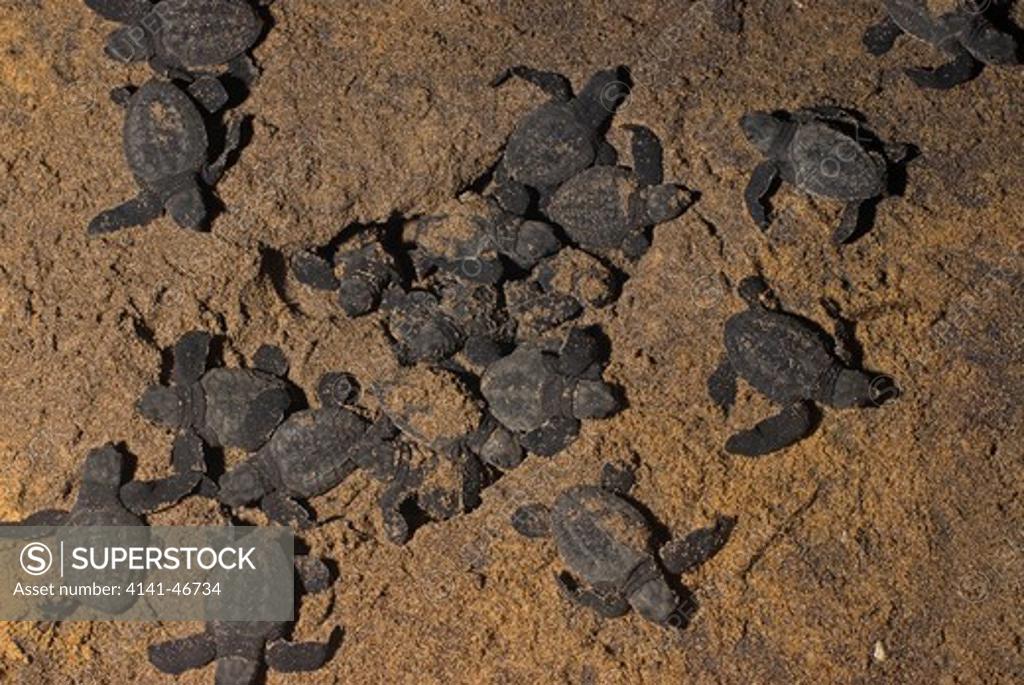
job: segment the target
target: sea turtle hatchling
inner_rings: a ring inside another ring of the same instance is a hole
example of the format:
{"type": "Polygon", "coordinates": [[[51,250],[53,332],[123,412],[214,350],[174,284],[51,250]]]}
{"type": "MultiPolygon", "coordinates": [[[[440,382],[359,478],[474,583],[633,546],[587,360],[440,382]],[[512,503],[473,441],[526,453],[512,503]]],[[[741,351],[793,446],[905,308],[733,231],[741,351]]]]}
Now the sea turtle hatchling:
{"type": "Polygon", "coordinates": [[[163,0],[154,4],[124,0],[90,0],[89,5],[101,15],[126,25],[110,34],[105,51],[113,59],[126,63],[148,60],[155,71],[164,76],[190,81],[189,90],[209,111],[217,111],[227,103],[229,95],[214,71],[226,64],[231,75],[249,85],[259,73],[247,54],[263,33],[264,23],[248,0],[163,0]]]}
{"type": "Polygon", "coordinates": [[[743,378],[755,389],[783,408],[778,414],[730,437],[724,446],[727,452],[747,456],[760,456],[786,448],[809,435],[816,425],[815,402],[838,408],[862,407],[877,404],[891,382],[886,376],[874,375],[853,367],[852,350],[855,346],[846,321],[839,317],[832,304],[830,314],[837,318],[836,340],[810,320],[776,309],[773,305],[772,295],[763,279],[755,276],[744,279],[739,286],[739,294],[748,304],[747,310],[733,316],[726,322],[724,337],[726,355],[707,383],[711,398],[728,414],[737,396],[737,378],[743,378]]]}
{"type": "Polygon", "coordinates": [[[205,471],[202,442],[217,447],[234,447],[254,453],[267,441],[292,407],[296,390],[284,377],[287,372],[287,362],[279,349],[271,346],[262,346],[253,359],[255,368],[207,368],[212,336],[204,331],[192,331],[182,336],[173,348],[173,365],[169,385],[155,384],[148,387],[136,405],[139,412],[150,421],[178,431],[173,466],[177,472],[205,471]]]}
{"type": "Polygon", "coordinates": [[[865,32],[863,41],[870,54],[881,55],[890,51],[899,37],[905,33],[937,48],[951,60],[937,68],[908,68],[904,71],[914,83],[922,88],[949,89],[975,78],[985,65],[1009,65],[1019,63],[1019,47],[1014,36],[998,28],[986,15],[990,4],[987,0],[884,0],[886,18],[865,32]]]}
{"type": "Polygon", "coordinates": [[[400,363],[410,365],[420,362],[441,363],[461,352],[474,364],[486,363],[499,356],[503,346],[514,338],[514,325],[503,305],[500,292],[495,286],[440,275],[422,282],[421,286],[407,291],[399,287],[390,288],[382,297],[382,309],[386,315],[386,329],[400,363]]]}
{"type": "Polygon", "coordinates": [[[663,183],[662,146],[654,132],[644,126],[631,126],[634,169],[610,165],[593,166],[582,171],[564,182],[541,209],[550,219],[564,230],[569,239],[583,249],[599,253],[620,250],[627,258],[637,259],[647,251],[650,241],[644,229],[677,218],[692,202],[690,194],[681,186],[663,183]]]}
{"type": "Polygon", "coordinates": [[[338,304],[350,317],[363,316],[376,310],[386,289],[399,282],[400,278],[394,259],[383,246],[383,231],[376,228],[364,228],[345,240],[333,250],[333,256],[325,257],[316,250],[306,249],[298,251],[291,257],[290,266],[297,281],[313,290],[336,291],[338,304]]]}
{"type": "Polygon", "coordinates": [[[209,162],[210,147],[206,127],[202,116],[187,94],[172,83],[152,80],[132,93],[129,89],[117,89],[113,94],[115,101],[127,107],[123,132],[123,146],[125,157],[140,190],[136,198],[100,214],[89,223],[88,230],[90,235],[109,233],[130,227],[149,224],[167,212],[179,227],[194,230],[201,229],[209,217],[200,182],[207,187],[213,187],[221,177],[231,155],[240,144],[241,119],[233,119],[228,125],[224,148],[216,160],[209,162]]]}
{"type": "Polygon", "coordinates": [[[389,463],[390,469],[383,479],[389,486],[381,497],[388,537],[397,542],[404,542],[413,532],[409,521],[401,515],[402,504],[413,501],[431,520],[444,520],[473,509],[479,504],[485,474],[479,459],[469,447],[484,418],[483,403],[470,389],[462,376],[450,370],[419,364],[397,369],[391,376],[374,384],[372,388],[383,413],[409,443],[409,450],[396,450],[384,455],[404,457],[403,463],[389,463]]]}
{"type": "Polygon", "coordinates": [[[506,282],[503,287],[507,310],[516,323],[516,337],[522,341],[529,341],[568,321],[578,318],[589,309],[599,309],[611,303],[619,293],[619,276],[599,259],[587,252],[571,247],[567,247],[537,263],[527,278],[506,282]]]}
{"type": "MultiPolygon", "coordinates": [[[[282,673],[310,672],[321,668],[329,659],[342,630],[336,627],[329,642],[298,642],[287,639],[293,621],[209,621],[201,633],[150,645],[148,649],[148,660],[161,673],[176,675],[216,662],[214,681],[217,685],[255,685],[262,682],[266,668],[282,673]]],[[[301,590],[306,593],[318,593],[326,590],[331,584],[330,571],[322,560],[303,555],[295,556],[295,567],[301,590]]],[[[293,592],[291,587],[283,588],[266,586],[253,588],[244,583],[237,583],[236,593],[240,596],[231,600],[255,606],[264,601],[264,592],[293,592]]]]}
{"type": "Polygon", "coordinates": [[[570,82],[562,75],[517,65],[503,73],[492,85],[498,86],[512,76],[525,79],[547,92],[553,98],[529,113],[519,122],[509,138],[501,161],[495,172],[495,197],[505,209],[515,214],[524,215],[532,205],[531,190],[544,198],[561,184],[595,163],[614,163],[616,156],[614,149],[604,141],[604,129],[629,91],[628,78],[623,68],[608,69],[594,74],[575,97],[570,82]]]}
{"type": "Polygon", "coordinates": [[[555,253],[563,246],[553,226],[542,221],[525,219],[502,209],[493,198],[467,192],[440,208],[439,212],[410,221],[402,238],[416,246],[411,256],[421,277],[435,270],[446,272],[459,279],[492,284],[530,269],[541,259],[555,253]]]}
{"type": "Polygon", "coordinates": [[[839,245],[848,242],[860,232],[868,208],[890,192],[890,167],[907,159],[913,150],[909,145],[883,144],[867,131],[852,113],[837,107],[823,106],[801,109],[794,113],[757,111],[745,114],[739,123],[747,138],[767,159],[755,168],[745,191],[746,208],[762,230],[768,230],[771,222],[765,202],[779,178],[810,194],[846,203],[846,211],[832,235],[833,244],[839,245]]]}
{"type": "Polygon", "coordinates": [[[312,518],[300,501],[328,492],[341,483],[361,465],[375,458],[370,453],[379,446],[369,422],[343,405],[351,399],[348,394],[335,392],[337,381],[348,375],[331,372],[325,375],[317,386],[321,407],[294,412],[276,428],[267,442],[253,455],[221,476],[217,498],[229,507],[241,506],[257,501],[270,519],[286,525],[294,524],[304,528],[312,524],[312,518]]]}
{"type": "Polygon", "coordinates": [[[645,619],[661,626],[680,628],[687,622],[683,604],[666,579],[665,573],[676,575],[693,571],[724,547],[736,520],[720,516],[713,525],[668,542],[656,550],[652,524],[627,496],[635,479],[629,466],[611,462],[603,468],[601,486],[582,485],[569,488],[559,495],[550,509],[543,504],[528,504],[515,510],[511,524],[522,535],[533,538],[553,537],[559,553],[568,570],[554,576],[561,594],[574,603],[589,608],[607,619],[623,616],[632,609],[645,619]]]}
{"type": "Polygon", "coordinates": [[[516,440],[509,442],[509,449],[524,448],[533,453],[546,456],[554,455],[569,445],[578,434],[581,419],[609,417],[623,407],[615,388],[601,379],[600,347],[595,337],[583,329],[572,329],[556,351],[548,350],[540,344],[522,344],[511,353],[489,365],[481,376],[480,390],[487,402],[489,412],[516,440]]]}
{"type": "MultiPolygon", "coordinates": [[[[126,458],[116,446],[109,444],[88,452],[83,467],[76,501],[69,511],[54,509],[41,510],[14,524],[0,524],[0,529],[8,527],[88,527],[119,528],[117,533],[106,531],[99,534],[98,544],[111,544],[114,540],[127,546],[144,545],[149,538],[142,515],[171,506],[192,493],[201,478],[199,473],[182,473],[151,481],[130,480],[125,484],[126,458]]],[[[86,606],[112,615],[123,613],[133,605],[138,595],[106,596],[84,595],[76,598],[64,597],[54,606],[45,608],[56,617],[70,616],[80,602],[86,606]]],[[[125,575],[117,575],[117,579],[127,582],[138,579],[138,574],[132,572],[125,575]]],[[[69,568],[64,579],[67,584],[74,585],[76,572],[69,568]]],[[[76,543],[83,543],[83,533],[76,538],[76,543]]],[[[91,582],[91,578],[81,577],[82,582],[91,582]]]]}

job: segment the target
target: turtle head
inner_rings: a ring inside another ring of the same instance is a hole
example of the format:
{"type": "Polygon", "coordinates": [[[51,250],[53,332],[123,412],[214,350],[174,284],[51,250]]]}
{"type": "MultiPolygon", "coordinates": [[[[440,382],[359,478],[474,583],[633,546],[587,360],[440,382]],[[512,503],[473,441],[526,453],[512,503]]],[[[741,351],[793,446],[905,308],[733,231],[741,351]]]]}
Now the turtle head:
{"type": "Polygon", "coordinates": [[[637,588],[627,597],[627,601],[633,609],[645,619],[659,625],[671,626],[673,616],[676,612],[678,605],[678,599],[663,577],[659,575],[649,579],[637,588]]]}
{"type": "Polygon", "coordinates": [[[767,303],[773,299],[774,295],[769,285],[765,279],[759,275],[745,277],[740,283],[737,289],[739,296],[752,308],[761,308],[765,307],[767,303]]]}
{"type": "Polygon", "coordinates": [[[112,32],[106,40],[105,53],[111,58],[124,64],[146,61],[153,55],[153,47],[150,34],[140,25],[132,25],[120,28],[112,32]]]}
{"type": "Polygon", "coordinates": [[[770,154],[775,147],[777,142],[783,137],[787,127],[787,122],[775,114],[761,111],[755,111],[741,116],[740,125],[748,141],[764,154],[770,154]]]}
{"type": "Polygon", "coordinates": [[[158,385],[151,385],[146,389],[136,405],[139,412],[147,419],[156,424],[171,428],[179,428],[186,425],[188,414],[186,404],[174,387],[158,385]]]}
{"type": "Polygon", "coordinates": [[[88,452],[82,472],[82,480],[77,502],[76,508],[102,508],[112,500],[116,498],[122,482],[125,465],[125,459],[121,452],[111,443],[88,452]]]}
{"type": "Polygon", "coordinates": [[[849,408],[866,406],[874,403],[876,395],[874,384],[875,377],[869,374],[859,370],[844,368],[837,374],[830,404],[837,408],[849,408]]]}
{"type": "Polygon", "coordinates": [[[599,419],[610,417],[622,409],[623,404],[618,397],[614,387],[602,381],[586,380],[579,380],[572,397],[572,414],[579,419],[586,419],[590,418],[599,419]]]}
{"type": "Polygon", "coordinates": [[[961,41],[964,47],[977,59],[985,64],[996,65],[1010,65],[1019,63],[1019,48],[1015,37],[1001,30],[985,18],[979,16],[961,36],[961,41]]]}

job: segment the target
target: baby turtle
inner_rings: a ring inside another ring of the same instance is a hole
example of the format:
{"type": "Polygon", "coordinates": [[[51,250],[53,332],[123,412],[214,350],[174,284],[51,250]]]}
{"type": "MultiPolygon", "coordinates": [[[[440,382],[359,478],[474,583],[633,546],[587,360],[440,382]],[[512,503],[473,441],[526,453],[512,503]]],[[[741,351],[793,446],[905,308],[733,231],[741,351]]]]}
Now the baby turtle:
{"type": "Polygon", "coordinates": [[[167,212],[181,228],[199,230],[207,220],[208,213],[200,183],[213,187],[223,174],[230,155],[240,145],[241,119],[235,119],[229,124],[224,149],[215,161],[208,163],[209,143],[203,118],[189,97],[174,84],[155,80],[148,82],[132,94],[126,89],[115,91],[114,100],[126,106],[127,110],[123,132],[123,147],[127,162],[141,191],[137,197],[94,218],[87,229],[91,235],[108,233],[130,227],[149,224],[167,212]]]}
{"type": "Polygon", "coordinates": [[[677,218],[691,203],[689,192],[676,185],[663,183],[662,146],[656,135],[646,127],[632,126],[634,170],[608,165],[592,167],[582,171],[562,184],[542,209],[548,217],[563,229],[569,238],[581,248],[599,253],[610,250],[621,250],[629,259],[637,259],[647,251],[650,242],[644,229],[677,218]]]}
{"type": "Polygon", "coordinates": [[[173,348],[173,366],[169,385],[154,384],[148,387],[137,404],[140,413],[154,423],[180,431],[174,463],[178,472],[195,471],[205,472],[202,441],[212,446],[234,447],[253,452],[263,446],[287,414],[293,403],[295,389],[284,377],[287,372],[287,362],[279,349],[271,346],[262,346],[255,356],[253,369],[219,367],[207,370],[212,335],[202,331],[192,331],[182,336],[173,348]]]}
{"type": "MultiPolygon", "coordinates": [[[[148,660],[158,671],[176,676],[216,661],[215,684],[220,685],[253,685],[263,681],[262,676],[266,667],[281,673],[294,673],[314,671],[322,667],[331,657],[332,643],[308,642],[294,642],[286,639],[293,622],[247,621],[210,621],[202,633],[151,645],[148,649],[148,660]]],[[[322,560],[297,555],[295,565],[302,591],[309,593],[325,591],[330,585],[330,572],[322,560]]],[[[245,587],[245,594],[238,600],[256,603],[264,600],[259,589],[245,587]]],[[[264,591],[280,591],[293,592],[291,588],[265,588],[264,591]]],[[[336,629],[331,642],[340,635],[340,629],[336,629]]]]}
{"type": "Polygon", "coordinates": [[[295,412],[276,428],[268,441],[256,453],[221,477],[218,499],[228,506],[241,506],[257,501],[270,519],[286,525],[294,524],[304,528],[313,523],[309,513],[300,501],[328,492],[344,480],[371,456],[357,453],[370,451],[376,448],[367,421],[343,405],[348,396],[334,392],[340,374],[330,373],[321,378],[318,391],[321,407],[295,412]]]}
{"type": "Polygon", "coordinates": [[[228,101],[228,93],[212,71],[226,64],[231,75],[246,84],[252,83],[258,72],[247,53],[263,33],[263,22],[247,0],[163,0],[149,7],[148,11],[139,16],[139,6],[150,3],[132,3],[125,0],[109,3],[95,1],[91,4],[104,16],[127,25],[111,33],[107,41],[106,52],[113,59],[126,63],[148,60],[155,71],[162,75],[191,81],[190,92],[211,111],[219,110],[228,101]],[[106,4],[104,11],[97,8],[106,4]]]}
{"type": "Polygon", "coordinates": [[[527,220],[502,209],[493,199],[472,193],[466,193],[444,207],[441,213],[411,221],[403,238],[415,244],[413,256],[418,274],[422,276],[440,270],[460,279],[490,284],[495,284],[518,271],[529,270],[541,259],[558,251],[563,246],[552,226],[541,221],[527,220]]]}
{"type": "Polygon", "coordinates": [[[488,366],[481,379],[480,390],[487,402],[490,413],[514,436],[519,445],[533,453],[546,456],[557,454],[574,440],[579,431],[581,418],[605,418],[617,412],[623,406],[614,388],[601,379],[602,368],[598,341],[588,332],[581,329],[572,329],[558,351],[547,351],[538,345],[522,344],[513,352],[488,366]]]}
{"type": "Polygon", "coordinates": [[[386,326],[400,363],[409,365],[421,362],[439,363],[449,359],[461,351],[474,363],[486,363],[492,360],[505,343],[514,339],[514,326],[503,306],[498,289],[488,284],[468,282],[450,278],[436,278],[422,284],[426,287],[406,291],[396,287],[385,293],[381,307],[387,315],[386,326]]]}
{"type": "Polygon", "coordinates": [[[985,16],[990,4],[987,0],[963,0],[941,3],[945,7],[938,7],[936,0],[885,0],[884,4],[887,15],[880,23],[869,28],[864,34],[863,41],[870,54],[882,55],[890,51],[899,37],[905,33],[933,46],[951,60],[937,68],[908,68],[904,71],[914,83],[922,88],[949,89],[975,78],[985,65],[1009,65],[1019,63],[1019,49],[1015,37],[997,27],[985,16]]]}
{"type": "MultiPolygon", "coordinates": [[[[377,478],[387,485],[379,500],[386,535],[391,542],[401,545],[410,540],[418,527],[429,521],[445,521],[478,507],[485,476],[480,460],[466,449],[444,454],[424,449],[415,444],[405,444],[402,449],[390,452],[382,463],[386,475],[377,478]]],[[[379,465],[372,473],[381,473],[383,467],[379,465]]]]}
{"type": "Polygon", "coordinates": [[[468,447],[484,418],[482,403],[470,390],[463,379],[454,372],[420,364],[396,370],[395,376],[374,385],[373,390],[385,415],[412,444],[406,463],[397,465],[384,478],[390,485],[382,497],[389,537],[396,542],[404,542],[413,532],[407,518],[401,516],[402,507],[412,500],[431,520],[447,520],[478,505],[484,478],[483,466],[468,447]]]}
{"type": "Polygon", "coordinates": [[[846,243],[859,233],[865,211],[889,192],[889,167],[905,160],[911,151],[906,145],[884,145],[864,129],[852,114],[837,107],[818,107],[799,110],[792,114],[785,112],[752,112],[741,117],[740,125],[748,139],[767,159],[755,168],[745,192],[746,208],[762,230],[767,230],[771,222],[765,202],[780,178],[809,194],[847,203],[840,225],[833,231],[832,240],[835,245],[846,243]]]}
{"type": "Polygon", "coordinates": [[[685,621],[680,600],[665,578],[666,573],[677,575],[692,571],[716,554],[725,544],[735,523],[734,519],[719,517],[715,524],[666,543],[656,550],[651,523],[627,496],[635,479],[630,469],[619,464],[605,464],[601,486],[583,485],[567,489],[558,496],[552,508],[539,504],[524,505],[513,514],[512,525],[521,534],[530,538],[553,537],[560,556],[569,570],[555,576],[561,594],[574,603],[589,608],[607,619],[623,616],[632,608],[646,620],[667,627],[680,627],[685,621]]]}
{"type": "Polygon", "coordinates": [[[338,305],[351,317],[363,316],[376,310],[386,289],[400,281],[393,257],[383,248],[381,231],[371,230],[362,230],[339,246],[331,261],[312,250],[300,250],[291,259],[292,272],[300,283],[318,290],[337,291],[338,305]]]}
{"type": "MultiPolygon", "coordinates": [[[[77,499],[70,511],[51,509],[39,511],[15,524],[0,524],[0,528],[6,526],[59,527],[125,527],[127,532],[117,535],[117,541],[129,546],[144,545],[149,538],[142,515],[171,506],[192,493],[201,477],[199,473],[183,473],[152,481],[123,481],[127,465],[125,457],[113,444],[89,451],[84,463],[77,499]]],[[[80,602],[88,607],[111,614],[123,613],[134,604],[137,595],[111,596],[84,596],[74,598],[64,597],[57,605],[46,608],[57,618],[71,615],[80,602]]],[[[129,582],[140,578],[132,571],[128,576],[118,576],[118,580],[129,582]]],[[[69,569],[65,577],[67,584],[74,585],[73,570],[69,569]]],[[[110,533],[102,533],[99,537],[106,538],[105,544],[111,544],[110,533]]],[[[82,577],[83,582],[92,580],[82,577]]]]}
{"type": "Polygon", "coordinates": [[[496,197],[505,209],[516,214],[524,215],[531,204],[529,188],[545,197],[562,183],[595,163],[614,163],[616,153],[604,140],[604,129],[629,91],[628,78],[623,67],[595,73],[579,94],[574,97],[571,84],[565,76],[518,65],[509,69],[494,82],[495,87],[513,76],[525,79],[549,93],[552,99],[526,115],[518,124],[508,140],[502,160],[495,174],[496,197]]]}
{"type": "Polygon", "coordinates": [[[420,364],[414,366],[399,368],[390,378],[374,384],[373,389],[384,413],[407,437],[427,449],[444,453],[453,453],[459,449],[467,437],[478,428],[483,416],[482,402],[474,396],[463,379],[452,371],[420,364]]]}
{"type": "MultiPolygon", "coordinates": [[[[748,277],[741,282],[738,293],[749,304],[749,309],[730,318],[725,325],[725,357],[708,382],[710,396],[727,414],[736,400],[738,376],[743,378],[758,391],[783,408],[778,414],[730,437],[725,446],[727,452],[747,456],[759,456],[783,449],[806,437],[813,431],[817,419],[815,403],[841,408],[863,407],[878,402],[880,377],[852,367],[852,342],[847,321],[837,318],[836,340],[810,320],[770,307],[772,294],[761,277],[748,277]]],[[[833,305],[831,315],[837,316],[833,305]]]]}
{"type": "Polygon", "coordinates": [[[601,308],[612,302],[620,291],[617,274],[607,267],[601,260],[582,250],[566,247],[554,255],[539,262],[528,278],[508,282],[503,285],[508,312],[515,319],[517,335],[520,340],[529,340],[582,315],[587,308],[601,308]]]}

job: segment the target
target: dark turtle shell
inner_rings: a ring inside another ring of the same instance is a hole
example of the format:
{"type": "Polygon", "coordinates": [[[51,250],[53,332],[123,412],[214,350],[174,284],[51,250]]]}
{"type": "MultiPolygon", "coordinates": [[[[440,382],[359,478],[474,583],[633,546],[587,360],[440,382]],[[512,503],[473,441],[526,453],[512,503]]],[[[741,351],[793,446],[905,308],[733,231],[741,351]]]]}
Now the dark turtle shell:
{"type": "Polygon", "coordinates": [[[519,348],[511,354],[495,362],[488,367],[481,378],[481,391],[493,416],[506,427],[514,431],[528,432],[538,429],[550,419],[562,414],[565,380],[554,368],[555,361],[538,350],[530,348],[519,348]]]}
{"type": "Polygon", "coordinates": [[[560,555],[571,570],[592,586],[614,589],[623,589],[635,569],[650,558],[651,532],[642,514],[626,500],[596,486],[576,486],[562,493],[555,502],[551,516],[552,532],[560,555]]]}
{"type": "Polygon", "coordinates": [[[564,102],[549,102],[525,116],[519,123],[508,141],[504,155],[504,164],[510,176],[521,183],[533,187],[540,188],[556,186],[589,166],[594,160],[596,153],[592,132],[579,119],[570,105],[564,102]]]}
{"type": "Polygon", "coordinates": [[[583,247],[612,249],[620,246],[628,233],[639,225],[634,199],[639,188],[634,175],[626,169],[610,166],[597,166],[583,171],[565,182],[554,195],[547,208],[548,216],[562,227],[570,238],[583,247]]]}
{"type": "Polygon", "coordinates": [[[217,368],[207,372],[200,381],[205,399],[205,410],[202,425],[197,427],[210,444],[255,451],[264,444],[284,418],[291,401],[288,384],[281,379],[259,371],[234,368],[217,368]]]}
{"type": "Polygon", "coordinates": [[[261,20],[246,0],[163,0],[154,7],[152,15],[157,29],[153,32],[155,56],[169,65],[189,69],[221,65],[243,53],[255,44],[262,30],[261,20]]]}
{"type": "Polygon", "coordinates": [[[357,468],[350,456],[353,448],[367,430],[368,423],[356,414],[342,408],[327,407],[319,409],[301,411],[292,415],[276,429],[267,444],[259,451],[267,468],[277,475],[278,485],[291,496],[310,497],[326,492],[339,484],[357,468]]]}
{"type": "Polygon", "coordinates": [[[134,23],[142,19],[153,8],[150,0],[85,0],[85,4],[93,11],[109,20],[127,24],[134,23]]]}
{"type": "MultiPolygon", "coordinates": [[[[939,45],[948,35],[943,26],[929,5],[929,0],[885,0],[885,7],[892,20],[904,31],[908,34],[933,45],[939,45]]],[[[950,9],[954,9],[958,3],[950,2],[950,9]]]]}
{"type": "Polygon", "coordinates": [[[798,127],[789,148],[789,155],[794,168],[795,182],[801,189],[815,195],[849,202],[877,197],[885,191],[886,169],[882,161],[868,152],[853,138],[822,123],[807,123],[798,127]]]}
{"type": "Polygon", "coordinates": [[[823,334],[797,317],[777,312],[752,310],[732,316],[725,325],[725,344],[730,362],[737,373],[763,394],[774,401],[786,404],[804,399],[816,399],[824,380],[835,365],[836,361],[823,334]]]}
{"type": "Polygon", "coordinates": [[[130,98],[123,133],[123,143],[127,162],[140,185],[151,186],[161,181],[185,174],[194,174],[202,168],[207,158],[208,139],[202,117],[188,96],[170,82],[149,81],[130,98]]]}

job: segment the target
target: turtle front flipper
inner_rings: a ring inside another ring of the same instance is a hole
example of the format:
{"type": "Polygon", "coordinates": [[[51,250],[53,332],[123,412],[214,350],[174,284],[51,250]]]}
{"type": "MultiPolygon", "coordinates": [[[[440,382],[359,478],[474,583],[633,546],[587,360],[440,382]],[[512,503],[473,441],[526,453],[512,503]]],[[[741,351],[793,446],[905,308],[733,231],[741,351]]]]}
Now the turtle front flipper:
{"type": "Polygon", "coordinates": [[[239,81],[247,88],[251,88],[262,73],[261,69],[248,54],[242,53],[231,60],[228,64],[228,72],[231,76],[239,81]]]}
{"type": "Polygon", "coordinates": [[[713,525],[696,530],[682,537],[671,540],[661,547],[659,555],[666,570],[673,574],[683,574],[694,570],[711,558],[725,545],[736,523],[736,518],[719,516],[713,525]]]}
{"type": "Polygon", "coordinates": [[[540,88],[556,100],[567,101],[574,97],[570,81],[563,75],[557,73],[540,70],[523,65],[517,65],[507,69],[491,82],[492,87],[498,87],[514,76],[522,79],[540,88]]]}
{"type": "Polygon", "coordinates": [[[52,528],[61,526],[66,523],[69,512],[64,510],[50,509],[46,509],[31,514],[21,521],[9,522],[0,522],[0,538],[11,536],[19,536],[23,533],[18,532],[18,529],[25,526],[32,527],[39,527],[52,528]]]}
{"type": "Polygon", "coordinates": [[[224,145],[218,157],[201,170],[200,177],[205,184],[211,187],[217,184],[223,175],[230,162],[231,156],[241,147],[242,128],[247,118],[240,116],[230,116],[227,122],[224,145]]]}
{"type": "Polygon", "coordinates": [[[738,433],[729,438],[724,449],[731,454],[753,457],[762,456],[785,448],[801,440],[811,432],[815,424],[816,413],[811,402],[798,402],[787,407],[777,414],[761,421],[755,427],[738,433]]]}
{"type": "Polygon", "coordinates": [[[862,42],[870,54],[880,56],[889,52],[894,46],[897,39],[902,35],[903,31],[889,15],[879,23],[868,28],[862,38],[862,42]]]}
{"type": "Polygon", "coordinates": [[[625,615],[630,611],[630,606],[626,599],[620,595],[611,594],[607,595],[599,593],[593,589],[587,590],[582,589],[574,578],[567,571],[560,574],[555,574],[555,578],[560,594],[573,603],[594,611],[604,618],[617,618],[625,615]]]}
{"type": "Polygon", "coordinates": [[[205,632],[183,638],[172,640],[150,645],[147,651],[150,663],[159,671],[173,675],[178,675],[187,671],[203,667],[213,661],[216,656],[216,647],[213,637],[205,632]]]}
{"type": "Polygon", "coordinates": [[[648,127],[637,125],[623,127],[631,133],[632,139],[633,170],[642,187],[654,186],[662,184],[664,180],[663,165],[663,147],[656,134],[648,127]]]}
{"type": "Polygon", "coordinates": [[[163,206],[158,197],[150,193],[144,192],[138,196],[118,206],[103,212],[95,217],[90,223],[87,230],[89,235],[98,235],[115,232],[120,230],[137,226],[144,226],[161,217],[163,213],[163,206]]]}
{"type": "Polygon", "coordinates": [[[947,90],[971,80],[980,73],[982,64],[965,49],[961,49],[953,60],[935,69],[919,68],[905,68],[905,73],[918,87],[931,89],[947,90]]]}
{"type": "Polygon", "coordinates": [[[176,474],[162,479],[147,481],[131,481],[122,486],[119,494],[121,502],[128,510],[137,515],[141,515],[153,512],[175,504],[193,492],[203,475],[198,471],[190,471],[176,474]]]}
{"type": "Polygon", "coordinates": [[[197,382],[206,370],[212,337],[208,332],[198,330],[194,330],[183,335],[174,345],[173,354],[172,383],[185,385],[197,382]]]}
{"type": "Polygon", "coordinates": [[[510,177],[503,162],[495,169],[493,188],[493,195],[499,206],[506,211],[517,216],[525,216],[533,203],[533,198],[525,185],[514,180],[510,177]]]}
{"type": "Polygon", "coordinates": [[[758,226],[763,230],[767,230],[771,222],[769,211],[766,200],[776,185],[780,175],[779,165],[772,161],[765,161],[758,165],[752,173],[744,194],[745,202],[748,212],[758,226]]]}
{"type": "Polygon", "coordinates": [[[719,365],[709,378],[707,382],[708,392],[712,400],[723,412],[727,416],[735,403],[738,389],[737,387],[738,377],[737,373],[727,357],[722,359],[719,365]]]}

